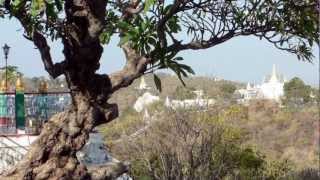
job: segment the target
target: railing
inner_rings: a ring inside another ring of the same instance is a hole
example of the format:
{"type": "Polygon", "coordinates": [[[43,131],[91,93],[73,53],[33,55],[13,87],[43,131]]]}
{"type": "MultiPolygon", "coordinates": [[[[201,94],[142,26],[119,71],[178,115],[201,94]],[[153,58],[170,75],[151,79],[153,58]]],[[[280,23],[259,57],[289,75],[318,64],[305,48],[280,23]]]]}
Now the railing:
{"type": "Polygon", "coordinates": [[[11,167],[21,160],[27,151],[28,149],[25,147],[19,144],[7,137],[2,135],[0,135],[0,174],[7,169],[11,167]],[[4,139],[9,140],[10,144],[9,142],[8,144],[2,140],[4,139]],[[12,147],[12,143],[16,145],[12,147]]]}
{"type": "Polygon", "coordinates": [[[8,135],[12,135],[17,134],[19,128],[21,130],[27,134],[38,134],[43,124],[49,120],[51,116],[57,113],[62,111],[69,105],[71,101],[69,92],[56,92],[38,93],[28,92],[19,94],[11,92],[7,93],[0,93],[0,134],[8,135]]]}
{"type": "MultiPolygon", "coordinates": [[[[11,143],[15,145],[16,146],[9,146],[13,148],[16,147],[20,148],[26,151],[28,151],[27,147],[21,145],[15,141],[13,140],[9,137],[5,135],[0,135],[0,139],[1,137],[5,139],[11,143]]],[[[24,153],[19,152],[19,154],[22,154],[23,156],[24,153]]],[[[0,141],[1,143],[6,144],[4,142],[0,141]]]]}

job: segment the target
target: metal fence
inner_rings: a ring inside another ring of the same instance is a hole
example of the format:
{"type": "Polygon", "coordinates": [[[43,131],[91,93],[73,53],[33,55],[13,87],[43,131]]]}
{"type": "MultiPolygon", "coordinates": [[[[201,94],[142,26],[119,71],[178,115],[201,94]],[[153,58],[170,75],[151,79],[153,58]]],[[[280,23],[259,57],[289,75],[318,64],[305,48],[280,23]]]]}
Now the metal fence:
{"type": "Polygon", "coordinates": [[[0,94],[0,134],[17,134],[19,129],[21,134],[21,132],[28,134],[38,134],[43,124],[47,121],[55,114],[64,110],[71,102],[71,98],[69,92],[53,92],[49,93],[25,93],[19,96],[18,94],[12,93],[4,93],[0,94]],[[20,106],[17,103],[17,98],[23,101],[20,106]],[[22,111],[21,108],[25,108],[22,111]]]}

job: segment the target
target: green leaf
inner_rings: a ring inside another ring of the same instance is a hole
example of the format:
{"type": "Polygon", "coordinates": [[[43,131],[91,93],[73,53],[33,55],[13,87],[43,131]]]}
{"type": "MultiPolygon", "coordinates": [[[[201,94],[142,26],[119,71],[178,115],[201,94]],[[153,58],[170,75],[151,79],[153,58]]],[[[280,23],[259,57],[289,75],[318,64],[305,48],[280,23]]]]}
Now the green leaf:
{"type": "Polygon", "coordinates": [[[130,35],[126,35],[126,36],[121,37],[120,41],[118,45],[119,46],[121,46],[126,43],[131,39],[131,36],[130,35]]]}
{"type": "Polygon", "coordinates": [[[35,17],[45,10],[45,1],[43,0],[32,0],[31,7],[31,14],[34,18],[35,17]]]}
{"type": "Polygon", "coordinates": [[[176,57],[172,60],[179,61],[185,60],[182,58],[184,57],[176,57]]]}
{"type": "Polygon", "coordinates": [[[177,75],[180,81],[183,85],[183,86],[187,86],[186,85],[183,79],[182,78],[181,74],[179,73],[177,73],[177,75]]]}
{"type": "Polygon", "coordinates": [[[46,12],[47,17],[52,17],[50,18],[56,19],[57,18],[57,14],[55,10],[54,4],[52,3],[47,3],[46,12]]]}
{"type": "Polygon", "coordinates": [[[18,11],[21,6],[23,1],[21,0],[16,0],[12,2],[13,11],[16,12],[18,11]]]}
{"type": "Polygon", "coordinates": [[[15,7],[19,6],[22,2],[22,0],[16,0],[12,2],[12,6],[15,7]]]}
{"type": "Polygon", "coordinates": [[[170,32],[175,33],[179,33],[177,32],[181,31],[181,28],[179,24],[178,25],[179,19],[178,21],[178,16],[174,16],[170,18],[167,23],[167,28],[168,28],[170,32]]]}
{"type": "Polygon", "coordinates": [[[145,0],[144,9],[145,14],[148,10],[149,12],[150,7],[154,4],[155,4],[155,0],[145,0]]]}
{"type": "Polygon", "coordinates": [[[157,89],[161,92],[162,91],[162,87],[160,78],[155,74],[154,75],[154,81],[157,89]]]}
{"type": "Polygon", "coordinates": [[[62,2],[61,0],[55,0],[55,4],[57,9],[59,10],[57,11],[61,11],[63,9],[62,2]]]}
{"type": "Polygon", "coordinates": [[[106,32],[101,33],[99,37],[101,43],[104,44],[108,44],[109,43],[111,38],[111,34],[110,33],[105,31],[106,32]]]}
{"type": "Polygon", "coordinates": [[[117,25],[119,28],[125,30],[125,29],[129,29],[130,24],[124,21],[119,21],[117,25]]]}
{"type": "Polygon", "coordinates": [[[165,14],[169,12],[168,11],[172,8],[173,5],[171,4],[167,6],[166,6],[163,11],[165,14]]]}
{"type": "Polygon", "coordinates": [[[313,40],[312,39],[308,39],[308,42],[310,46],[313,46],[313,40]]]}
{"type": "Polygon", "coordinates": [[[191,67],[187,65],[183,64],[179,64],[180,68],[185,70],[189,73],[191,74],[195,74],[195,73],[191,67]]]}

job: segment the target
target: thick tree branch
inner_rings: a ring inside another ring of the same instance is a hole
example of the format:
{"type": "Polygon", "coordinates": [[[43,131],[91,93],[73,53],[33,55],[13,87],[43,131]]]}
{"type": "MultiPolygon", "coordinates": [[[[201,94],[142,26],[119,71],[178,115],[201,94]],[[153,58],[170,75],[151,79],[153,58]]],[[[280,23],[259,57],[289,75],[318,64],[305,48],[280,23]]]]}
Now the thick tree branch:
{"type": "MultiPolygon", "coordinates": [[[[40,33],[37,31],[35,27],[33,27],[33,30],[32,37],[28,37],[34,44],[38,49],[40,52],[43,63],[47,72],[54,78],[58,77],[59,76],[64,73],[66,66],[66,65],[65,61],[59,63],[53,64],[50,52],[50,48],[47,42],[45,37],[40,33]]],[[[31,32],[28,32],[30,24],[31,21],[29,16],[28,16],[25,8],[23,7],[25,6],[27,1],[23,1],[20,8],[19,8],[18,12],[14,13],[10,11],[12,11],[10,4],[11,2],[10,0],[6,0],[5,2],[5,6],[8,11],[12,13],[14,17],[18,19],[25,30],[25,32],[29,33],[31,32]]]]}
{"type": "Polygon", "coordinates": [[[40,52],[43,63],[47,72],[54,78],[58,77],[59,76],[65,72],[66,66],[66,61],[64,61],[57,63],[53,64],[52,59],[50,52],[50,47],[49,47],[45,38],[45,37],[36,31],[33,34],[33,42],[40,52]]]}
{"type": "Polygon", "coordinates": [[[170,18],[176,14],[179,10],[180,5],[183,3],[183,0],[175,0],[168,12],[162,17],[158,23],[158,28],[160,28],[164,26],[165,26],[165,24],[170,18]]]}
{"type": "Polygon", "coordinates": [[[238,34],[237,34],[232,31],[221,37],[215,37],[208,39],[210,40],[193,41],[189,43],[183,44],[181,42],[177,42],[172,45],[168,47],[168,51],[181,51],[191,49],[193,50],[206,49],[222,43],[234,37],[240,35],[238,34]]]}
{"type": "Polygon", "coordinates": [[[147,66],[151,61],[151,59],[145,57],[140,55],[135,51],[137,50],[132,49],[129,44],[126,44],[122,46],[122,48],[125,54],[126,60],[126,64],[123,69],[114,73],[113,72],[110,76],[109,75],[112,86],[112,92],[113,92],[121,88],[129,86],[133,81],[143,75],[146,70],[147,66]]]}
{"type": "Polygon", "coordinates": [[[143,6],[140,6],[136,8],[129,7],[125,9],[125,12],[131,14],[131,15],[138,14],[141,12],[142,12],[143,8],[143,6]]]}
{"type": "Polygon", "coordinates": [[[120,7],[121,10],[122,8],[122,19],[128,19],[132,17],[133,15],[141,13],[143,9],[143,6],[139,6],[139,5],[141,2],[141,0],[130,0],[129,3],[124,3],[119,0],[118,0],[116,4],[120,7]]]}
{"type": "Polygon", "coordinates": [[[162,16],[157,24],[157,33],[159,37],[161,48],[163,48],[167,46],[167,43],[165,31],[166,28],[165,27],[167,21],[179,11],[179,8],[183,1],[184,0],[175,0],[172,5],[172,6],[168,11],[168,12],[162,16]]]}
{"type": "Polygon", "coordinates": [[[94,1],[90,0],[86,1],[86,2],[89,8],[87,18],[89,23],[88,32],[90,37],[93,38],[98,38],[102,31],[104,27],[105,23],[106,9],[107,1],[105,0],[96,0],[94,1]]]}

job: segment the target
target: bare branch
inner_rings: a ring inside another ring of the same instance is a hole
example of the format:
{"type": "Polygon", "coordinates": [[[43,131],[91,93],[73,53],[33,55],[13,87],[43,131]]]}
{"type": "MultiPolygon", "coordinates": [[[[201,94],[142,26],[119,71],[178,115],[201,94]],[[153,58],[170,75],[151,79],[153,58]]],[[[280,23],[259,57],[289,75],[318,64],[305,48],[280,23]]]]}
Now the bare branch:
{"type": "Polygon", "coordinates": [[[122,19],[127,19],[131,17],[132,17],[132,15],[138,14],[143,11],[143,6],[141,5],[140,7],[139,5],[141,1],[142,0],[129,0],[131,1],[127,4],[122,3],[120,0],[118,0],[117,3],[117,4],[122,10],[122,19]]]}
{"type": "Polygon", "coordinates": [[[49,47],[45,38],[45,37],[38,32],[36,31],[34,31],[33,36],[33,42],[40,52],[43,63],[47,72],[54,78],[55,78],[63,74],[66,68],[66,63],[65,61],[61,61],[63,62],[53,64],[52,59],[50,52],[50,47],[49,47]]]}
{"type": "MultiPolygon", "coordinates": [[[[34,45],[37,47],[40,52],[43,63],[47,72],[54,78],[58,77],[59,76],[64,73],[66,65],[66,64],[65,60],[59,63],[53,64],[50,52],[50,48],[48,45],[46,38],[39,32],[34,28],[33,29],[33,33],[29,39],[29,40],[33,41],[34,45]]],[[[28,33],[29,28],[31,20],[30,19],[27,15],[26,9],[23,7],[26,5],[26,1],[23,1],[22,5],[21,3],[21,8],[19,8],[19,13],[12,13],[14,17],[16,17],[24,28],[26,33],[28,33]]],[[[5,6],[7,10],[11,12],[11,8],[10,5],[11,1],[10,0],[6,0],[5,2],[5,6]]]]}
{"type": "Polygon", "coordinates": [[[143,75],[146,70],[147,66],[151,61],[151,59],[139,55],[136,51],[136,50],[132,49],[129,44],[126,44],[122,46],[122,48],[126,57],[126,64],[123,69],[114,73],[113,72],[110,76],[109,75],[112,86],[112,92],[113,92],[121,88],[129,86],[133,81],[143,75]]]}

